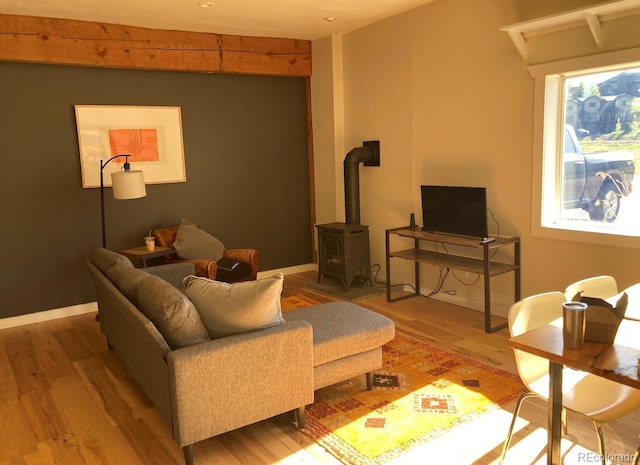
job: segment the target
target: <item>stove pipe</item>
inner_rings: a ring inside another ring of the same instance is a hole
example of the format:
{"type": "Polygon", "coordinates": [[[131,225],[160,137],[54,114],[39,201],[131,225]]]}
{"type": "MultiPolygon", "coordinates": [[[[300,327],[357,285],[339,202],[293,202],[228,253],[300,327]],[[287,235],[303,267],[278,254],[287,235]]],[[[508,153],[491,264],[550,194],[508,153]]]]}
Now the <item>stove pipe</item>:
{"type": "Polygon", "coordinates": [[[346,224],[360,224],[360,207],[359,184],[359,164],[362,162],[366,166],[380,166],[380,145],[379,141],[364,141],[362,147],[358,147],[351,150],[346,156],[343,163],[344,171],[345,208],[346,224]]]}

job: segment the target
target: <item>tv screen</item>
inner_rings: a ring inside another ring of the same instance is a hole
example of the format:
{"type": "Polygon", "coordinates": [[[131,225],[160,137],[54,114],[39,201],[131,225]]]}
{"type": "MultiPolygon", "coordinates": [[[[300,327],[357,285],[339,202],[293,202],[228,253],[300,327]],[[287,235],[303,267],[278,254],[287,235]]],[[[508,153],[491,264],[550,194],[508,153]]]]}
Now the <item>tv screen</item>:
{"type": "Polygon", "coordinates": [[[422,230],[432,232],[460,235],[483,239],[488,237],[486,194],[486,187],[469,187],[422,185],[421,189],[423,220],[422,230]]]}

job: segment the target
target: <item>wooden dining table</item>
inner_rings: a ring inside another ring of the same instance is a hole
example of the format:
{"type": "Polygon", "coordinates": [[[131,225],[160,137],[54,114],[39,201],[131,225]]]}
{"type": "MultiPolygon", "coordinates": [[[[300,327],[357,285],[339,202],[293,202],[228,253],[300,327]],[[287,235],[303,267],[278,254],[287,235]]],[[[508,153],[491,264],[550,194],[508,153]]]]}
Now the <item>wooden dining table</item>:
{"type": "Polygon", "coordinates": [[[562,318],[548,324],[509,339],[509,346],[544,358],[549,359],[549,388],[547,434],[547,465],[561,465],[561,453],[560,449],[562,420],[562,375],[564,366],[594,374],[635,388],[640,390],[640,381],[638,371],[638,364],[640,357],[640,320],[623,319],[619,327],[613,344],[608,344],[585,341],[581,350],[564,349],[563,340],[562,318]]]}

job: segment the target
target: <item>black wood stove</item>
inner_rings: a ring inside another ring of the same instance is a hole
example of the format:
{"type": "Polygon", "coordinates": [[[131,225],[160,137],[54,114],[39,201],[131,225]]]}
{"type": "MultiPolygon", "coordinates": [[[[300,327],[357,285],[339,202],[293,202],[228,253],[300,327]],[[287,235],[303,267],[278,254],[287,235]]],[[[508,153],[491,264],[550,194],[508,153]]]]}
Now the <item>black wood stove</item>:
{"type": "Polygon", "coordinates": [[[346,223],[332,223],[317,225],[319,246],[318,283],[323,276],[340,280],[348,293],[352,283],[368,281],[371,285],[369,241],[369,231],[368,226],[360,224],[359,173],[359,163],[363,162],[365,166],[380,166],[380,150],[379,141],[365,141],[362,147],[352,149],[345,158],[344,165],[345,201],[346,223]]]}
{"type": "Polygon", "coordinates": [[[346,292],[348,292],[352,283],[357,280],[359,281],[370,280],[369,232],[367,225],[352,225],[344,223],[331,223],[327,224],[316,225],[318,231],[319,249],[319,267],[318,282],[322,276],[341,280],[346,292]]]}

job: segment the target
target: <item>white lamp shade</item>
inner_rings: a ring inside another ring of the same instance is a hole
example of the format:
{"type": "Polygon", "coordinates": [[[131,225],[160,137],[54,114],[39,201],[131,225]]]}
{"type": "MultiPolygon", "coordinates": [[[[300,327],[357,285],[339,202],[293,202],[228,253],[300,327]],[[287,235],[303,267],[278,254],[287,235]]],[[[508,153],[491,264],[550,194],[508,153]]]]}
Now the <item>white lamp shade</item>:
{"type": "Polygon", "coordinates": [[[146,190],[144,182],[143,172],[139,170],[131,170],[127,171],[120,171],[111,173],[113,196],[116,199],[134,199],[144,197],[146,196],[146,190]]]}

